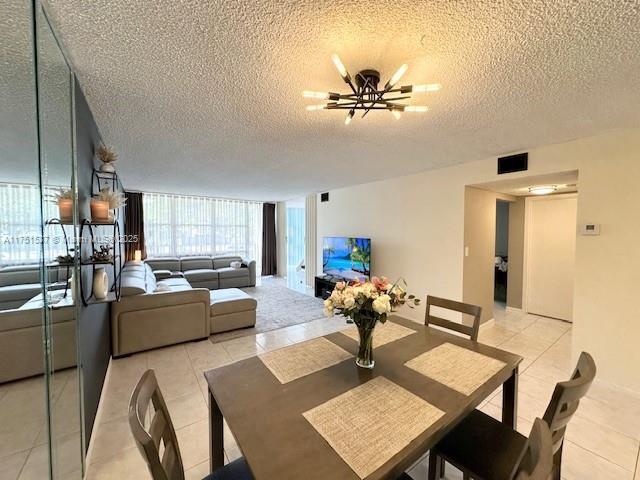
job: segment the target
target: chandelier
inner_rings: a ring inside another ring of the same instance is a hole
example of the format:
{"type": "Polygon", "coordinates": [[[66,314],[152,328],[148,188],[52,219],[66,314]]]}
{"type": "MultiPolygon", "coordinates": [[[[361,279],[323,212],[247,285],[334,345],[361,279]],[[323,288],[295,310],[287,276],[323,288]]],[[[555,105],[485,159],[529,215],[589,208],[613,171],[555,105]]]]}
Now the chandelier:
{"type": "Polygon", "coordinates": [[[409,105],[397,103],[411,98],[411,93],[434,92],[442,89],[440,84],[407,85],[399,87],[394,87],[408,69],[408,64],[403,64],[386,83],[383,88],[379,88],[381,75],[377,70],[369,69],[363,70],[356,74],[355,79],[351,77],[338,55],[334,54],[332,60],[344,81],[349,85],[351,92],[343,94],[331,92],[303,91],[303,97],[326,101],[319,104],[306,106],[307,111],[333,110],[338,109],[349,110],[345,119],[346,126],[350,124],[357,110],[363,110],[362,118],[372,110],[386,110],[392,113],[396,119],[400,119],[402,112],[420,113],[428,111],[428,106],[409,105]]]}

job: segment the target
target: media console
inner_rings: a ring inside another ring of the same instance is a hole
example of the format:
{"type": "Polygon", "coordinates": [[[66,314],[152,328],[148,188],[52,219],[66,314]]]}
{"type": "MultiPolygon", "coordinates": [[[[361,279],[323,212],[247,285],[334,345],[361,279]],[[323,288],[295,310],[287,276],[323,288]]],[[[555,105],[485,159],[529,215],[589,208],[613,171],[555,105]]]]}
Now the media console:
{"type": "Polygon", "coordinates": [[[323,275],[319,276],[316,276],[314,284],[315,296],[323,299],[327,299],[331,294],[337,283],[341,281],[345,281],[345,279],[340,277],[333,276],[327,275],[323,275]]]}

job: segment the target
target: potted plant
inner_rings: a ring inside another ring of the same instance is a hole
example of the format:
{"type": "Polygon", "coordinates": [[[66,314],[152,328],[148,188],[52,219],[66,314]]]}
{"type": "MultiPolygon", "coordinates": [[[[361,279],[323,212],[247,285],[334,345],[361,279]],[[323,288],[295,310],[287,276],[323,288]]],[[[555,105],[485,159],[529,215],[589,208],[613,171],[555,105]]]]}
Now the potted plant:
{"type": "Polygon", "coordinates": [[[101,172],[110,173],[115,173],[115,163],[117,160],[117,156],[115,152],[108,147],[102,145],[97,149],[96,155],[101,162],[100,169],[101,172]]]}
{"type": "Polygon", "coordinates": [[[348,284],[344,282],[338,282],[329,298],[324,303],[326,316],[333,316],[336,312],[355,324],[358,330],[360,342],[356,363],[359,367],[370,368],[374,366],[372,342],[374,330],[377,322],[385,323],[388,315],[398,307],[405,304],[411,308],[418,306],[421,300],[412,295],[408,295],[405,288],[399,285],[400,281],[406,286],[405,282],[401,279],[392,284],[384,277],[374,277],[369,281],[362,281],[356,280],[348,284]]]}
{"type": "Polygon", "coordinates": [[[59,217],[62,222],[68,222],[72,221],[73,217],[73,205],[74,193],[72,189],[61,187],[56,192],[51,195],[52,201],[57,204],[59,212],[59,217]]]}
{"type": "MultiPolygon", "coordinates": [[[[124,194],[125,193],[113,191],[110,187],[105,187],[96,195],[95,199],[100,202],[104,202],[107,206],[108,213],[107,214],[107,219],[112,222],[115,218],[115,210],[125,206],[126,204],[126,198],[124,194]]],[[[93,207],[92,209],[92,218],[93,216],[93,207]]]]}

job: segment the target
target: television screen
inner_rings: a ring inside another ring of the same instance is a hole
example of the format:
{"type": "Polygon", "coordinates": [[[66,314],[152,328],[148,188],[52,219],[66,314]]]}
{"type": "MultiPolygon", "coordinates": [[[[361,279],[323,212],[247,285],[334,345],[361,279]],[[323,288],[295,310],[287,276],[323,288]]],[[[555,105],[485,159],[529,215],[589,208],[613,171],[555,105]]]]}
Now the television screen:
{"type": "Polygon", "coordinates": [[[363,279],[369,279],[370,273],[371,238],[341,237],[324,237],[323,242],[323,273],[325,274],[344,278],[348,280],[363,279]]]}

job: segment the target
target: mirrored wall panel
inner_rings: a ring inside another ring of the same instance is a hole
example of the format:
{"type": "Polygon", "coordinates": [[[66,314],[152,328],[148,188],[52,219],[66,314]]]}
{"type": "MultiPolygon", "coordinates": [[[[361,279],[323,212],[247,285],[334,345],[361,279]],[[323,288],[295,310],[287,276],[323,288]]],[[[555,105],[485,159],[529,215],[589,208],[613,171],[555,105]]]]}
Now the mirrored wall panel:
{"type": "Polygon", "coordinates": [[[0,479],[54,478],[67,479],[82,478],[83,441],[82,436],[81,376],[78,372],[77,318],[73,279],[78,267],[74,254],[76,247],[76,192],[74,176],[72,74],[38,3],[24,0],[3,0],[0,4],[0,139],[0,479]]]}

